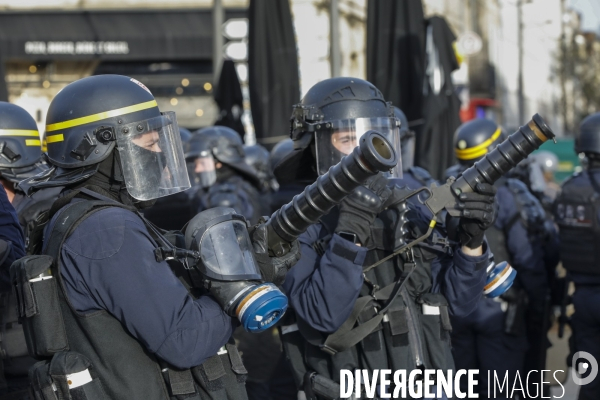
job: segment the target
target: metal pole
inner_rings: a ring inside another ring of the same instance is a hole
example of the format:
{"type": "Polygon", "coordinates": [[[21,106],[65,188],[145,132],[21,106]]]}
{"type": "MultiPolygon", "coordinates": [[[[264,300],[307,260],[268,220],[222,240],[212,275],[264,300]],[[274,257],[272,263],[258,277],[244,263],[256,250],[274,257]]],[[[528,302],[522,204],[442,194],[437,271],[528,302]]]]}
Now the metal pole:
{"type": "Polygon", "coordinates": [[[213,84],[217,84],[219,77],[223,56],[223,51],[224,39],[222,33],[222,26],[224,22],[224,10],[222,0],[214,0],[213,5],[213,10],[212,14],[213,20],[213,84]]]}
{"type": "Polygon", "coordinates": [[[523,82],[523,54],[524,50],[523,37],[523,17],[522,12],[523,0],[517,0],[518,36],[518,93],[518,110],[519,122],[524,121],[525,109],[524,111],[525,103],[524,99],[523,82]]]}
{"type": "Polygon", "coordinates": [[[339,23],[340,16],[339,15],[339,7],[338,0],[330,0],[330,51],[331,73],[332,77],[339,77],[341,74],[341,55],[340,46],[339,23]]]}

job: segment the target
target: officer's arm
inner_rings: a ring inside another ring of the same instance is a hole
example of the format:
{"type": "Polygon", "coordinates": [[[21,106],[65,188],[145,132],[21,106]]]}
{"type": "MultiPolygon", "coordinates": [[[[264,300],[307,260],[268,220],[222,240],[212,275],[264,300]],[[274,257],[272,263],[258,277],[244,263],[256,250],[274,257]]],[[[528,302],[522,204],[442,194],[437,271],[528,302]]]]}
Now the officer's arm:
{"type": "Polygon", "coordinates": [[[9,267],[17,259],[25,256],[24,243],[24,238],[22,230],[19,224],[18,218],[15,210],[8,199],[5,189],[0,184],[0,291],[6,291],[11,289],[9,267]]]}
{"type": "Polygon", "coordinates": [[[92,312],[99,309],[106,310],[122,322],[131,335],[138,339],[150,352],[179,368],[188,368],[199,364],[217,353],[218,349],[225,344],[232,334],[232,321],[212,298],[204,296],[197,300],[192,298],[179,280],[174,276],[166,262],[157,262],[154,257],[154,244],[142,222],[136,215],[121,209],[111,208],[96,213],[84,220],[65,244],[62,253],[64,264],[62,273],[70,300],[79,312],[92,312]]]}
{"type": "Polygon", "coordinates": [[[486,268],[488,264],[489,252],[487,242],[484,242],[482,249],[482,255],[476,256],[467,255],[463,250],[456,247],[452,257],[448,256],[434,259],[431,266],[433,281],[433,286],[432,291],[442,293],[448,301],[450,314],[459,317],[468,315],[473,311],[482,295],[486,280],[486,268]]]}
{"type": "Polygon", "coordinates": [[[315,329],[324,332],[335,332],[349,316],[362,286],[362,266],[367,250],[359,247],[335,234],[332,237],[322,257],[319,257],[311,245],[317,240],[319,229],[323,228],[319,225],[313,225],[299,239],[302,257],[287,274],[283,286],[291,304],[298,316],[315,329]]]}

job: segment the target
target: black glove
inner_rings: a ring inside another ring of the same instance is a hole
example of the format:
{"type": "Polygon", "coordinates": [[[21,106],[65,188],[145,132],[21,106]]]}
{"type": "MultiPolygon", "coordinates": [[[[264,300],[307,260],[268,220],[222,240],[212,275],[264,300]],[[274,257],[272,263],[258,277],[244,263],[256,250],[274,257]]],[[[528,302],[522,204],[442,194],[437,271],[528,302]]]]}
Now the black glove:
{"type": "Polygon", "coordinates": [[[495,201],[496,188],[492,185],[484,183],[478,183],[474,192],[465,193],[459,194],[457,208],[461,210],[458,234],[460,243],[472,249],[475,249],[482,245],[485,231],[494,224],[497,216],[497,208],[495,201]]]}
{"type": "Polygon", "coordinates": [[[365,244],[371,233],[370,229],[376,217],[381,211],[392,192],[387,186],[388,180],[381,173],[367,180],[365,185],[357,188],[348,196],[342,201],[339,207],[340,212],[338,222],[335,233],[346,232],[356,234],[360,243],[365,244]]]}
{"type": "Polygon", "coordinates": [[[251,237],[257,262],[261,271],[263,278],[266,282],[270,282],[278,286],[283,283],[287,271],[301,258],[300,247],[297,240],[291,243],[291,251],[280,257],[269,257],[268,252],[268,247],[267,228],[265,224],[269,217],[262,217],[258,224],[253,229],[251,233],[251,237]]]}

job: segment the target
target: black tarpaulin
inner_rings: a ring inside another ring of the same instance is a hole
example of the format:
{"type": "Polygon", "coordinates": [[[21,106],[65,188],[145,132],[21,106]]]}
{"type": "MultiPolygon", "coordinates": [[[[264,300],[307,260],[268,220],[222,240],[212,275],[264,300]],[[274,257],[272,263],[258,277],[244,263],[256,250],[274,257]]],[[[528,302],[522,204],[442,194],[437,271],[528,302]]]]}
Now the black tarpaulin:
{"type": "Polygon", "coordinates": [[[270,149],[279,141],[289,137],[289,120],[292,110],[292,106],[300,101],[298,65],[296,45],[289,2],[285,0],[250,0],[249,11],[249,52],[248,56],[249,74],[249,87],[252,115],[258,143],[270,149]]]}
{"type": "Polygon", "coordinates": [[[403,110],[413,128],[418,124],[422,122],[423,80],[425,60],[425,22],[421,0],[369,0],[368,4],[367,25],[367,79],[381,90],[386,100],[403,110]]]}
{"type": "Polygon", "coordinates": [[[218,83],[214,93],[214,98],[220,109],[219,116],[214,125],[226,126],[238,132],[243,140],[245,132],[241,117],[243,110],[243,97],[241,88],[234,62],[230,60],[224,60],[218,83]]]}
{"type": "Polygon", "coordinates": [[[447,168],[455,163],[455,158],[453,150],[453,136],[456,129],[461,123],[459,115],[460,109],[460,102],[451,79],[451,72],[459,68],[452,43],[457,39],[445,19],[438,17],[433,17],[428,19],[436,54],[428,54],[428,74],[425,79],[427,94],[425,98],[423,108],[425,123],[417,135],[415,164],[428,169],[434,178],[442,179],[447,168]],[[437,79],[432,77],[436,68],[438,69],[437,79]]]}

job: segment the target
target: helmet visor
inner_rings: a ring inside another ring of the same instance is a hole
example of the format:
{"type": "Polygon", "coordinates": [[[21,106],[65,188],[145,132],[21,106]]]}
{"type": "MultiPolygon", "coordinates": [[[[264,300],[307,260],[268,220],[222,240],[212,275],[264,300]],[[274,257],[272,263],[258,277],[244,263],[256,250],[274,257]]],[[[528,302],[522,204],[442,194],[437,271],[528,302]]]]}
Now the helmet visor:
{"type": "Polygon", "coordinates": [[[205,273],[210,277],[222,280],[233,280],[260,279],[261,275],[257,265],[246,225],[242,217],[226,215],[221,223],[217,219],[215,224],[208,227],[201,235],[199,239],[199,246],[202,263],[205,268],[205,273]]]}
{"type": "Polygon", "coordinates": [[[208,188],[216,183],[217,179],[216,170],[216,164],[212,155],[208,152],[202,152],[199,157],[188,159],[187,163],[188,173],[193,187],[197,187],[208,188]]]}
{"type": "MultiPolygon", "coordinates": [[[[359,118],[355,119],[338,120],[327,123],[332,127],[328,130],[315,133],[317,168],[319,175],[323,175],[333,166],[340,162],[343,157],[351,153],[358,144],[360,139],[363,134],[371,130],[376,131],[384,136],[392,145],[397,154],[401,155],[400,133],[395,118],[359,118]]],[[[385,174],[390,178],[402,178],[402,163],[401,156],[399,162],[391,171],[385,174]]]]}
{"type": "Polygon", "coordinates": [[[151,200],[190,189],[190,184],[178,127],[174,112],[167,112],[157,117],[123,126],[117,137],[118,150],[120,155],[125,183],[129,194],[137,200],[151,200]]]}
{"type": "Polygon", "coordinates": [[[414,159],[415,149],[416,143],[414,134],[412,135],[408,135],[404,137],[401,141],[402,142],[401,146],[402,154],[401,160],[402,160],[403,171],[407,171],[414,166],[414,159]]]}

